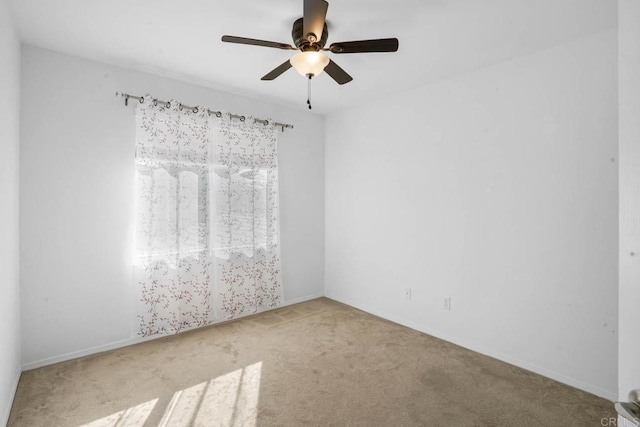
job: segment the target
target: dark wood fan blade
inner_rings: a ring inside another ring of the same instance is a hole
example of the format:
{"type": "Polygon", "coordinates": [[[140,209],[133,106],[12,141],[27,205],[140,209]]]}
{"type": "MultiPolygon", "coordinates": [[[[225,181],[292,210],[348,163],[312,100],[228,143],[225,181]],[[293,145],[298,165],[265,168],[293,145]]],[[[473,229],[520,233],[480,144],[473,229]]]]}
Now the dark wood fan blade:
{"type": "Polygon", "coordinates": [[[313,42],[321,40],[323,33],[328,6],[328,2],[324,0],[304,0],[303,19],[303,33],[302,37],[306,39],[309,34],[313,34],[316,38],[313,40],[309,40],[309,42],[313,42]]]}
{"type": "Polygon", "coordinates": [[[333,61],[331,59],[329,63],[323,70],[336,81],[340,85],[347,83],[354,79],[333,61]]]}
{"type": "Polygon", "coordinates": [[[329,49],[332,53],[340,54],[345,53],[356,53],[379,52],[397,52],[399,45],[398,38],[388,38],[386,39],[379,39],[355,41],[332,43],[329,49]]]}
{"type": "Polygon", "coordinates": [[[290,68],[292,67],[292,66],[289,60],[287,60],[279,66],[261,78],[261,80],[273,80],[282,74],[290,68]]]}
{"type": "Polygon", "coordinates": [[[223,42],[242,44],[258,46],[275,48],[289,50],[297,50],[296,48],[288,44],[276,42],[248,38],[225,35],[221,37],[223,42]]]}

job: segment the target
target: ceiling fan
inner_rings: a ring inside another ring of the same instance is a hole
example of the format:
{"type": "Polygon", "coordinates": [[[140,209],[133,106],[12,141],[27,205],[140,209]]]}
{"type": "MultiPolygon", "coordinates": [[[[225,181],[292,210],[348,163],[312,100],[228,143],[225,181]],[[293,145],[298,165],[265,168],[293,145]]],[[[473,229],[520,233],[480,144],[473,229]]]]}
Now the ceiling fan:
{"type": "Polygon", "coordinates": [[[303,17],[298,19],[293,23],[292,36],[295,47],[289,44],[227,35],[222,36],[223,42],[260,46],[288,50],[299,50],[301,51],[265,75],[261,80],[273,80],[293,66],[302,75],[308,78],[309,84],[309,96],[307,102],[309,109],[311,109],[310,96],[310,87],[311,79],[324,71],[340,85],[350,82],[353,78],[333,61],[321,52],[326,51],[336,54],[382,52],[397,52],[399,44],[397,38],[392,38],[352,41],[333,43],[326,49],[325,45],[328,38],[327,25],[325,21],[329,3],[325,0],[304,0],[303,17]]]}

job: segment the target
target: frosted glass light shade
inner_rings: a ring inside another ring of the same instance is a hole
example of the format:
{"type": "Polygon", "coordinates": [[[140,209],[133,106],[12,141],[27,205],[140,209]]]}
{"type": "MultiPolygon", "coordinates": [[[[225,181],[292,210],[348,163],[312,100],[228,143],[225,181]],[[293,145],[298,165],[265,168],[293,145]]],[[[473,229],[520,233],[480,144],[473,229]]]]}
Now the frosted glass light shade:
{"type": "Polygon", "coordinates": [[[321,52],[308,51],[299,53],[290,58],[290,63],[302,76],[306,76],[310,74],[313,76],[319,75],[329,63],[330,59],[321,52]]]}

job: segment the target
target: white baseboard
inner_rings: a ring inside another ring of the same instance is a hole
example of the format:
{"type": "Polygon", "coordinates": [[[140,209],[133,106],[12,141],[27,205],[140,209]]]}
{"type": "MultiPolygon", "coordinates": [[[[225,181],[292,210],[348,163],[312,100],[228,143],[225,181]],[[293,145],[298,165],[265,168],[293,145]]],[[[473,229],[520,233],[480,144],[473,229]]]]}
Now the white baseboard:
{"type": "Polygon", "coordinates": [[[22,370],[26,371],[78,358],[102,352],[124,347],[159,338],[156,336],[152,337],[145,337],[147,338],[136,337],[124,340],[114,342],[77,351],[67,353],[47,358],[32,362],[26,363],[22,365],[22,370]]]}
{"type": "Polygon", "coordinates": [[[439,331],[431,329],[418,323],[390,313],[355,302],[328,295],[326,297],[345,304],[374,315],[424,333],[479,353],[502,361],[557,381],[603,398],[613,402],[617,401],[618,396],[616,392],[606,390],[594,385],[572,378],[551,370],[534,365],[509,355],[494,351],[477,345],[439,331]]]}
{"type": "MultiPolygon", "coordinates": [[[[128,346],[166,337],[172,335],[156,335],[149,337],[135,337],[85,349],[55,356],[40,360],[23,364],[22,371],[26,371],[86,356],[98,353],[128,346]]],[[[280,306],[274,309],[296,304],[325,296],[323,292],[286,301],[280,306]]],[[[224,322],[224,321],[211,323],[205,327],[224,322]]],[[[186,329],[182,332],[184,332],[198,328],[186,329]]]]}
{"type": "Polygon", "coordinates": [[[297,298],[291,300],[285,301],[281,307],[289,306],[292,305],[304,302],[323,297],[325,296],[324,293],[316,293],[318,294],[313,294],[308,296],[297,298]]]}
{"type": "Polygon", "coordinates": [[[15,377],[11,391],[12,391],[7,402],[3,404],[6,409],[2,414],[2,418],[0,418],[0,425],[7,426],[8,422],[14,399],[16,394],[19,381],[21,374],[21,370],[18,370],[15,377]]]}

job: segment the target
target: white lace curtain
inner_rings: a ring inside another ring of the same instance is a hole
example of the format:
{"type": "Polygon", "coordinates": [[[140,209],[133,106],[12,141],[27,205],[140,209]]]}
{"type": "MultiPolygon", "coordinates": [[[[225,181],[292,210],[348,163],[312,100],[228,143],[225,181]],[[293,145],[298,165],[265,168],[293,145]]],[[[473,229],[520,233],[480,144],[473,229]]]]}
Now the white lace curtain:
{"type": "Polygon", "coordinates": [[[189,109],[180,110],[178,102],[171,101],[169,106],[155,105],[151,97],[145,97],[145,101],[136,107],[136,232],[134,273],[137,301],[138,333],[144,336],[172,333],[260,311],[280,305],[282,301],[282,286],[280,270],[277,155],[276,148],[277,134],[274,126],[266,126],[250,117],[243,122],[225,115],[221,118],[209,117],[204,107],[194,113],[189,109]]]}

